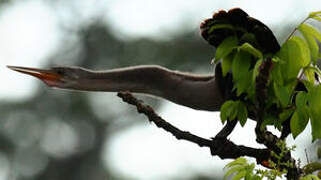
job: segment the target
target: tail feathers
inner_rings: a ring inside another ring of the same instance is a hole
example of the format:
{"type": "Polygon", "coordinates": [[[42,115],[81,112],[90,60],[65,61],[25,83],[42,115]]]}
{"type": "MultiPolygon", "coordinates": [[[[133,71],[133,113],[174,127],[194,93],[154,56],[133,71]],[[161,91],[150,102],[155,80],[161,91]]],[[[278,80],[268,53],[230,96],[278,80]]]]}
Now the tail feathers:
{"type": "Polygon", "coordinates": [[[221,10],[213,15],[213,17],[202,22],[200,26],[201,32],[202,37],[212,45],[216,47],[226,38],[230,36],[236,35],[240,41],[240,43],[248,42],[249,43],[264,53],[274,53],[280,50],[280,46],[271,30],[264,24],[258,20],[249,16],[246,12],[239,8],[235,8],[228,11],[221,10]]]}

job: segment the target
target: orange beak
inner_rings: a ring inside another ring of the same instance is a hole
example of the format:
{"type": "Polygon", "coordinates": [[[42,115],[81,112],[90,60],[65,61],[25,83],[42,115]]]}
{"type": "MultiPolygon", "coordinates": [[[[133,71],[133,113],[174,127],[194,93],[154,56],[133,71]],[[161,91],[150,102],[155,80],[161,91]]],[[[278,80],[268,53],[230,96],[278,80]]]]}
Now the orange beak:
{"type": "Polygon", "coordinates": [[[63,82],[62,79],[63,77],[60,75],[56,73],[51,70],[47,70],[34,68],[25,67],[13,66],[6,66],[12,70],[22,73],[30,75],[40,79],[41,80],[45,83],[50,86],[57,86],[57,85],[62,83],[63,82]]]}

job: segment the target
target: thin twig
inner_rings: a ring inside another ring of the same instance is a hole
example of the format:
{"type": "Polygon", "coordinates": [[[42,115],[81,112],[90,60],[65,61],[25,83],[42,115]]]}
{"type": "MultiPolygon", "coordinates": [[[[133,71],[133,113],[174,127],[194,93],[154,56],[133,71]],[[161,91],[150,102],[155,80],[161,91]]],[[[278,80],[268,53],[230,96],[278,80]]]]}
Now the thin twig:
{"type": "Polygon", "coordinates": [[[310,162],[309,158],[306,147],[305,149],[305,153],[307,161],[307,164],[311,163],[310,162]]]}
{"type": "Polygon", "coordinates": [[[293,30],[289,35],[285,41],[285,42],[289,40],[293,34],[297,31],[299,26],[306,22],[310,17],[308,17],[304,19],[298,26],[293,29],[293,30]]]}

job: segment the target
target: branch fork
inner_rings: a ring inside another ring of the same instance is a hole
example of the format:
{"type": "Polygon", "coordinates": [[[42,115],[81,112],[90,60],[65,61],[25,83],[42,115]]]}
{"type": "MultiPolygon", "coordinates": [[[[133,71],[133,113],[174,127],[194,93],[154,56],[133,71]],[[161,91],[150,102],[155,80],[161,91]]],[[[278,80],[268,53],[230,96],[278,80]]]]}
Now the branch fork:
{"type": "MultiPolygon", "coordinates": [[[[223,159],[235,159],[242,156],[254,157],[259,165],[260,164],[268,168],[272,168],[266,163],[270,160],[276,162],[277,160],[271,155],[271,151],[279,154],[282,150],[277,146],[277,142],[282,141],[282,137],[279,138],[264,128],[261,127],[264,119],[265,108],[266,104],[265,101],[267,97],[267,86],[269,78],[269,75],[273,67],[273,63],[271,58],[267,58],[259,67],[259,73],[256,79],[256,94],[257,102],[255,105],[254,112],[257,123],[255,130],[257,142],[266,146],[266,148],[260,149],[235,144],[235,143],[228,139],[228,137],[234,129],[237,123],[237,119],[230,121],[229,119],[226,124],[216,136],[209,139],[203,138],[186,131],[180,129],[169,123],[158,115],[151,106],[144,104],[144,102],[134,97],[129,91],[121,92],[117,94],[126,103],[136,106],[138,112],[146,115],[149,121],[154,123],[158,127],[170,133],[179,140],[185,140],[194,143],[201,147],[205,147],[209,148],[212,156],[217,156],[223,159]]],[[[290,152],[282,158],[282,162],[290,162],[293,164],[293,168],[285,167],[280,167],[288,170],[286,177],[289,179],[298,179],[302,171],[299,167],[296,166],[295,160],[291,156],[290,152]]]]}

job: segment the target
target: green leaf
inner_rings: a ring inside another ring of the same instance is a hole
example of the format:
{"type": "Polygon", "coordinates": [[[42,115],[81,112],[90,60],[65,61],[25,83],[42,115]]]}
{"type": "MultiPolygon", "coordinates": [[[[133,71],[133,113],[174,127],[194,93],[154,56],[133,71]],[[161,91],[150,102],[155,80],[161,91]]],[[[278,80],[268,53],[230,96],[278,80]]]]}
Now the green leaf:
{"type": "Polygon", "coordinates": [[[250,66],[251,59],[250,55],[242,51],[238,51],[234,57],[232,66],[233,80],[237,80],[242,78],[242,74],[243,76],[249,70],[250,66]]]}
{"type": "Polygon", "coordinates": [[[291,96],[291,92],[289,92],[287,87],[279,87],[280,99],[280,100],[282,107],[286,107],[288,104],[291,96]]]}
{"type": "Polygon", "coordinates": [[[316,64],[316,62],[318,58],[319,51],[319,47],[313,36],[311,34],[309,30],[305,24],[301,24],[298,28],[302,34],[306,41],[308,45],[310,50],[313,63],[316,64]]]}
{"type": "Polygon", "coordinates": [[[235,118],[237,114],[237,110],[235,106],[236,103],[234,101],[230,100],[228,101],[226,101],[221,107],[220,111],[220,115],[222,123],[226,123],[224,122],[228,119],[231,120],[235,119],[235,118]]]}
{"type": "Polygon", "coordinates": [[[257,45],[258,43],[256,39],[256,37],[253,33],[245,32],[240,39],[240,42],[246,42],[252,45],[257,45]]]}
{"type": "Polygon", "coordinates": [[[222,61],[222,72],[223,76],[226,76],[229,71],[230,71],[232,67],[233,57],[234,59],[234,55],[235,54],[231,53],[230,54],[224,57],[222,61]]]}
{"type": "Polygon", "coordinates": [[[314,86],[314,83],[312,83],[309,81],[300,81],[303,82],[304,85],[307,89],[309,91],[314,88],[315,84],[314,86]]]}
{"type": "Polygon", "coordinates": [[[305,68],[304,74],[309,82],[312,84],[314,84],[315,80],[315,70],[312,68],[307,68],[306,70],[305,68]]]}
{"type": "Polygon", "coordinates": [[[238,165],[242,166],[246,166],[247,164],[247,160],[245,158],[241,157],[240,157],[235,160],[231,162],[224,166],[226,167],[223,168],[227,168],[238,165]]]}
{"type": "Polygon", "coordinates": [[[291,118],[290,123],[290,128],[294,139],[304,130],[307,125],[309,119],[307,118],[300,118],[299,113],[296,111],[295,111],[291,118]]]}
{"type": "Polygon", "coordinates": [[[282,86],[277,85],[279,84],[274,83],[273,86],[275,94],[278,99],[280,103],[281,107],[285,108],[289,103],[293,90],[293,85],[290,83],[286,85],[282,86]]]}
{"type": "Polygon", "coordinates": [[[295,100],[296,106],[299,110],[300,109],[304,110],[304,108],[306,108],[308,98],[307,100],[307,93],[302,91],[301,92],[298,92],[297,96],[296,94],[296,102],[295,100]]]}
{"type": "Polygon", "coordinates": [[[247,90],[251,82],[251,78],[252,74],[249,70],[250,66],[251,66],[251,56],[247,53],[243,51],[238,51],[234,57],[232,65],[232,72],[234,84],[234,87],[238,88],[237,89],[237,93],[238,97],[239,95],[247,90]]]}
{"type": "Polygon", "coordinates": [[[252,75],[252,71],[249,71],[242,75],[242,78],[238,79],[236,83],[237,91],[237,96],[240,96],[242,93],[247,92],[250,90],[250,87],[252,75]]]}
{"type": "Polygon", "coordinates": [[[227,101],[221,106],[220,110],[220,114],[221,122],[224,124],[227,119],[229,115],[230,110],[232,106],[231,106],[233,103],[233,101],[227,101]]]}
{"type": "Polygon", "coordinates": [[[321,11],[315,11],[317,12],[312,12],[309,14],[309,18],[313,17],[314,16],[318,16],[316,15],[321,14],[321,11]]]}
{"type": "Polygon", "coordinates": [[[300,178],[299,180],[320,180],[317,176],[312,174],[309,174],[305,176],[300,178]]]}
{"type": "Polygon", "coordinates": [[[263,54],[257,49],[250,44],[248,43],[243,43],[239,48],[239,49],[244,51],[247,52],[255,57],[262,59],[263,58],[263,54]]]}
{"type": "Polygon", "coordinates": [[[257,180],[258,178],[259,177],[253,174],[255,172],[254,167],[255,169],[255,165],[256,164],[252,163],[250,164],[246,167],[246,172],[247,172],[245,177],[244,180],[257,180]]]}
{"type": "MultiPolygon", "coordinates": [[[[249,84],[249,87],[246,88],[246,91],[248,100],[252,101],[253,103],[255,100],[255,94],[256,96],[255,92],[256,94],[255,87],[255,82],[254,84],[249,81],[248,80],[249,84]]],[[[249,78],[250,80],[252,75],[251,74],[253,74],[253,70],[251,70],[249,76],[249,78]]]]}
{"type": "Polygon", "coordinates": [[[234,30],[234,26],[230,24],[214,24],[216,25],[212,25],[209,30],[208,33],[212,33],[214,30],[219,29],[227,29],[234,30]]]}
{"type": "Polygon", "coordinates": [[[281,112],[279,116],[281,122],[283,122],[288,119],[290,118],[294,111],[294,109],[287,109],[283,111],[282,110],[282,114],[281,112]]]}
{"type": "Polygon", "coordinates": [[[310,53],[310,49],[308,48],[308,44],[301,37],[297,36],[294,36],[290,39],[296,43],[300,51],[301,52],[297,55],[300,55],[301,61],[301,67],[304,67],[310,64],[310,57],[311,57],[310,53]]]}
{"type": "Polygon", "coordinates": [[[301,27],[299,28],[304,29],[305,32],[310,35],[317,39],[320,43],[321,41],[321,35],[320,31],[315,28],[312,26],[305,23],[299,26],[301,27]]]}
{"type": "Polygon", "coordinates": [[[257,75],[258,77],[259,72],[259,68],[263,61],[263,59],[259,59],[256,63],[253,70],[252,83],[254,84],[256,80],[257,75]]]}
{"type": "Polygon", "coordinates": [[[272,125],[276,123],[279,119],[278,119],[273,115],[269,113],[265,113],[264,116],[264,120],[262,124],[262,127],[266,127],[268,125],[272,125]]]}
{"type": "Polygon", "coordinates": [[[236,119],[235,118],[237,117],[237,105],[235,102],[233,105],[232,111],[229,117],[227,118],[231,121],[236,119]]]}
{"type": "Polygon", "coordinates": [[[245,176],[247,172],[245,171],[241,171],[239,172],[234,176],[233,177],[231,180],[239,180],[244,177],[245,177],[245,176]]]}
{"type": "Polygon", "coordinates": [[[317,16],[312,16],[314,17],[310,17],[318,21],[321,21],[321,17],[317,16]]]}
{"type": "Polygon", "coordinates": [[[311,66],[307,67],[307,68],[315,70],[313,71],[319,75],[317,76],[321,76],[321,70],[316,66],[311,66]]]}
{"type": "Polygon", "coordinates": [[[312,135],[312,139],[313,141],[319,138],[321,138],[321,97],[321,85],[320,85],[313,87],[308,93],[309,112],[309,114],[311,118],[312,135]]]}
{"type": "Polygon", "coordinates": [[[282,72],[282,65],[279,63],[282,61],[278,61],[278,63],[275,63],[271,73],[272,75],[272,81],[274,81],[277,85],[282,86],[283,86],[284,82],[284,80],[282,72]]]}
{"type": "Polygon", "coordinates": [[[288,80],[291,79],[295,79],[297,76],[301,68],[308,65],[310,62],[310,52],[308,47],[305,41],[301,38],[297,36],[294,36],[284,43],[277,55],[280,59],[284,60],[285,62],[286,63],[282,64],[281,63],[282,69],[281,71],[285,74],[284,78],[285,76],[288,80]]]}
{"type": "Polygon", "coordinates": [[[224,39],[224,40],[217,48],[216,50],[215,61],[213,62],[217,63],[220,59],[225,57],[226,56],[230,53],[231,53],[233,49],[237,47],[238,41],[237,37],[235,36],[231,36],[224,39]]]}
{"type": "Polygon", "coordinates": [[[279,57],[275,56],[272,58],[272,62],[275,63],[282,62],[282,61],[279,57]]]}
{"type": "Polygon", "coordinates": [[[290,124],[291,131],[293,135],[294,139],[298,135],[305,129],[307,125],[309,120],[309,116],[308,112],[309,112],[307,104],[308,98],[307,94],[308,93],[300,91],[296,96],[295,105],[296,103],[296,111],[292,117],[290,124]],[[293,116],[297,116],[298,117],[293,117],[293,116]]]}
{"type": "Polygon", "coordinates": [[[233,174],[234,173],[241,172],[239,171],[244,171],[244,167],[242,166],[238,166],[234,167],[230,169],[225,173],[224,178],[225,179],[229,176],[233,174]]]}
{"type": "Polygon", "coordinates": [[[307,164],[303,167],[303,171],[307,174],[310,174],[318,170],[321,170],[321,163],[319,162],[312,162],[307,164]]]}
{"type": "Polygon", "coordinates": [[[244,126],[247,120],[248,114],[247,109],[245,105],[245,104],[240,101],[239,100],[238,107],[238,114],[237,116],[240,123],[242,127],[244,126]]]}

